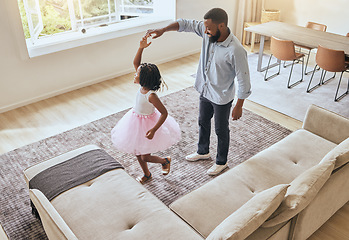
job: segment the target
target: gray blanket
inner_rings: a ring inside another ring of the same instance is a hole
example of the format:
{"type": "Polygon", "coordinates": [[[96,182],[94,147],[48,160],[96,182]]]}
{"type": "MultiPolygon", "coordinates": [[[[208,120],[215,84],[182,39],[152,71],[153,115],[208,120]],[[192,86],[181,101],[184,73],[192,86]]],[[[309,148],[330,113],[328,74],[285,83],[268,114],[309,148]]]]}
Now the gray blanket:
{"type": "Polygon", "coordinates": [[[95,178],[111,170],[119,168],[123,168],[123,166],[102,149],[96,149],[81,154],[68,160],[53,166],[41,172],[32,178],[29,182],[29,189],[39,189],[50,201],[57,196],[65,191],[95,178]]]}

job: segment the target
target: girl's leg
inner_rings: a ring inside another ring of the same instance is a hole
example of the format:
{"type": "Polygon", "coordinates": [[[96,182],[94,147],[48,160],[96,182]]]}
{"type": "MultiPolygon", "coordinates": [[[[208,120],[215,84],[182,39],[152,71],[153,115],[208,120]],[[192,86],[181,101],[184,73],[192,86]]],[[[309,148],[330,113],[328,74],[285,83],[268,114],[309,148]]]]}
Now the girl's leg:
{"type": "Polygon", "coordinates": [[[142,160],[142,155],[138,155],[136,156],[139,163],[143,171],[145,176],[149,176],[150,174],[150,170],[149,172],[148,166],[146,161],[142,160]]]}
{"type": "Polygon", "coordinates": [[[167,175],[170,171],[170,167],[171,159],[170,157],[163,158],[156,156],[152,156],[151,154],[147,154],[145,155],[141,155],[141,159],[145,162],[160,163],[162,164],[162,173],[163,175],[167,175]]]}
{"type": "Polygon", "coordinates": [[[138,155],[136,156],[139,163],[144,173],[144,175],[136,178],[136,180],[142,184],[143,184],[151,178],[151,173],[148,168],[147,162],[146,162],[142,160],[142,156],[140,155],[138,155]]]}
{"type": "Polygon", "coordinates": [[[159,163],[164,164],[168,162],[164,159],[166,158],[157,157],[159,156],[154,156],[150,154],[145,154],[147,155],[141,155],[141,159],[145,162],[159,163]]]}

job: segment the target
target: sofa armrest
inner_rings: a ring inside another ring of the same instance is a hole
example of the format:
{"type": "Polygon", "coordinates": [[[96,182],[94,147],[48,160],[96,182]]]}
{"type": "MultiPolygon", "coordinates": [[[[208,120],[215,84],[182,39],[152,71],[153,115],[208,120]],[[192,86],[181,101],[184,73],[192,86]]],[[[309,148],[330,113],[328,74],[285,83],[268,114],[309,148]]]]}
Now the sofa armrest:
{"type": "Polygon", "coordinates": [[[349,165],[347,164],[331,175],[331,176],[308,206],[300,212],[295,223],[295,226],[293,231],[294,239],[307,239],[316,231],[341,208],[346,205],[349,200],[349,191],[345,190],[349,188],[349,165]]]}
{"type": "Polygon", "coordinates": [[[303,124],[303,129],[309,131],[334,143],[338,144],[344,140],[349,137],[349,119],[315,105],[311,105],[308,109],[303,124]]]}
{"type": "Polygon", "coordinates": [[[78,240],[78,239],[59,214],[50,202],[45,196],[42,192],[36,189],[30,189],[29,192],[30,198],[38,211],[43,225],[47,235],[50,240],[55,239],[60,240],[64,239],[73,240],[78,240]]]}

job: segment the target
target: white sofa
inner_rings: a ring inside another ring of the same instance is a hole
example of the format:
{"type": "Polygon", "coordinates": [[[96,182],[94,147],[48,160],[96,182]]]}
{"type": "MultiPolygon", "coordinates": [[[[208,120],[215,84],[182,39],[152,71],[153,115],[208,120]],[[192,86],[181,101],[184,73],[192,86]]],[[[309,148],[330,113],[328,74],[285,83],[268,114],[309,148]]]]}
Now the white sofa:
{"type": "MultiPolygon", "coordinates": [[[[29,195],[39,213],[45,230],[49,239],[200,239],[275,239],[280,240],[292,239],[299,240],[308,238],[340,208],[349,200],[349,175],[349,120],[316,106],[310,106],[302,127],[282,140],[195,190],[173,202],[168,208],[122,169],[113,170],[76,187],[64,192],[50,201],[37,189],[29,189],[29,195]]],[[[89,145],[28,168],[24,172],[27,183],[37,174],[51,166],[80,154],[99,147],[89,145]]]]}

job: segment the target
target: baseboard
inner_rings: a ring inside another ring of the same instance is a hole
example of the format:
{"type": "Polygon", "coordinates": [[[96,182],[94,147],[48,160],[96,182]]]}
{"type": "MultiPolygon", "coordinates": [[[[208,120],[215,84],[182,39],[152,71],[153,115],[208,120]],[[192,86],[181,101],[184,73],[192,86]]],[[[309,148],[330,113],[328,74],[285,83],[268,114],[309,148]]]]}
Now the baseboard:
{"type": "MultiPolygon", "coordinates": [[[[0,113],[3,113],[21,107],[53,97],[66,93],[85,87],[102,82],[108,80],[128,74],[134,72],[134,70],[131,66],[131,68],[118,72],[93,79],[65,88],[58,90],[52,91],[39,96],[12,104],[5,106],[0,108],[0,113]]],[[[156,64],[160,64],[172,61],[181,58],[197,53],[201,50],[199,49],[195,49],[195,50],[188,52],[164,58],[157,61],[156,60],[156,64]]]]}

